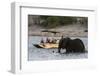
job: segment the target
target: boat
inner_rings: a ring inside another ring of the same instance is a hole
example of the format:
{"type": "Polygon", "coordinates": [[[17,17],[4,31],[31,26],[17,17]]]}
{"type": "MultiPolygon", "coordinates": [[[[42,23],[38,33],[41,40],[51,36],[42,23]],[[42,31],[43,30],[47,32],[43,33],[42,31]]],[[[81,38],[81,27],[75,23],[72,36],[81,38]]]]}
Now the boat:
{"type": "Polygon", "coordinates": [[[42,44],[34,44],[32,45],[38,48],[50,49],[53,48],[58,48],[58,43],[53,44],[55,43],[46,43],[42,44]]]}
{"type": "MultiPolygon", "coordinates": [[[[39,48],[49,49],[54,48],[58,48],[58,44],[59,40],[55,39],[58,41],[55,43],[46,43],[34,44],[32,45],[35,46],[37,48],[39,48]]],[[[61,32],[50,30],[42,30],[41,32],[53,33],[55,36],[58,32],[59,33],[61,32]]]]}

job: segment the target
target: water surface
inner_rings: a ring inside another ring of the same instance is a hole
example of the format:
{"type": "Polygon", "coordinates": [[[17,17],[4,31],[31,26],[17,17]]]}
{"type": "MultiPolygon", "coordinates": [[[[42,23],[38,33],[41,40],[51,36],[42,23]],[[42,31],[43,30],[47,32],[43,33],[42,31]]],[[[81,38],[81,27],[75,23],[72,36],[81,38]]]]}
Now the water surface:
{"type": "MultiPolygon", "coordinates": [[[[56,60],[69,59],[81,59],[89,57],[88,56],[88,54],[86,53],[75,53],[65,54],[61,54],[57,53],[58,49],[47,49],[37,48],[32,45],[33,44],[39,44],[41,39],[42,38],[46,39],[46,37],[36,36],[29,36],[28,45],[28,60],[31,61],[44,60],[56,60]]],[[[78,38],[80,38],[83,42],[85,46],[86,49],[88,49],[88,39],[86,38],[77,37],[78,38]]],[[[62,53],[66,52],[64,51],[66,50],[62,50],[62,53]]],[[[73,38],[71,39],[77,38],[75,37],[71,37],[73,38]]],[[[55,37],[58,38],[59,40],[59,37],[55,37]]]]}

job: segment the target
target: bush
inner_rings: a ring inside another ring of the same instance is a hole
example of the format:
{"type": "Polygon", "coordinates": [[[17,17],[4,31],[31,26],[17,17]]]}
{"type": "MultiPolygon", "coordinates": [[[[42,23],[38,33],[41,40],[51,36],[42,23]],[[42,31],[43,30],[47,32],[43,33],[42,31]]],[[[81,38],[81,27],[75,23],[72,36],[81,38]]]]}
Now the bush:
{"type": "Polygon", "coordinates": [[[52,17],[48,17],[46,21],[47,21],[47,26],[51,28],[55,27],[59,25],[59,17],[54,17],[56,16],[52,17]]]}
{"type": "MultiPolygon", "coordinates": [[[[40,16],[40,19],[44,21],[40,24],[43,26],[49,28],[53,28],[58,26],[61,25],[61,26],[70,24],[77,23],[77,18],[80,18],[78,17],[73,17],[65,16],[67,17],[61,16],[40,16]]],[[[86,18],[82,18],[84,20],[82,21],[86,23],[83,24],[87,24],[87,19],[86,18]]]]}

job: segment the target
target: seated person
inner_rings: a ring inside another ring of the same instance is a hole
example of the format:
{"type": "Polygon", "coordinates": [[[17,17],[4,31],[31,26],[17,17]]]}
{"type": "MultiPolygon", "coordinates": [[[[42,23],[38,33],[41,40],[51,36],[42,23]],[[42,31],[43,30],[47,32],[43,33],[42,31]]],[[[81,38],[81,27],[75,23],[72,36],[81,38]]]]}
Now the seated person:
{"type": "Polygon", "coordinates": [[[54,43],[55,44],[57,40],[53,38],[52,39],[51,43],[54,43]]]}
{"type": "Polygon", "coordinates": [[[44,42],[43,38],[42,38],[40,43],[44,43],[44,42]]]}
{"type": "Polygon", "coordinates": [[[46,43],[50,43],[50,39],[48,38],[46,38],[46,43]]]}

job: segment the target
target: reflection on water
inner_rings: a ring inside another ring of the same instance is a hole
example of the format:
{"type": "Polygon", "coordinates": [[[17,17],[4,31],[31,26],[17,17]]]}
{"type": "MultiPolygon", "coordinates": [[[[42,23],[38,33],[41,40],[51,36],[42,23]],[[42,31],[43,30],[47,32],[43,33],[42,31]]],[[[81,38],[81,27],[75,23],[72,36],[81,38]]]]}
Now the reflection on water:
{"type": "MultiPolygon", "coordinates": [[[[57,49],[43,49],[34,47],[32,44],[39,44],[41,40],[42,37],[41,36],[29,36],[28,45],[28,59],[29,61],[38,60],[55,60],[68,59],[81,59],[79,58],[83,59],[81,58],[87,58],[88,56],[88,54],[86,53],[82,53],[68,54],[61,54],[57,53],[57,49]]],[[[80,38],[83,42],[85,46],[86,49],[88,49],[88,39],[86,38],[80,38]]],[[[62,50],[62,53],[66,51],[64,50],[62,50]]],[[[46,37],[44,37],[42,38],[46,39],[46,37]]],[[[58,38],[59,40],[59,37],[55,37],[58,38]]],[[[76,37],[72,38],[73,39],[76,37]]]]}

